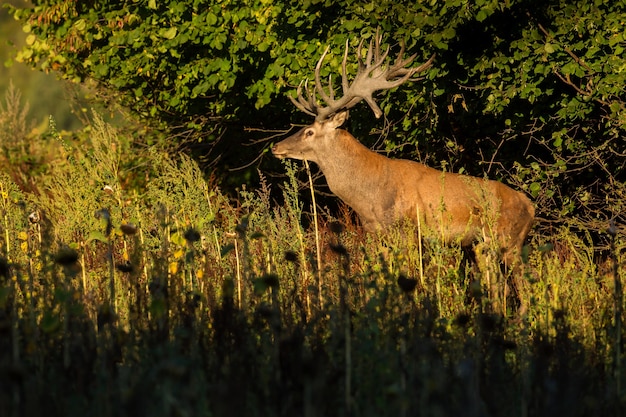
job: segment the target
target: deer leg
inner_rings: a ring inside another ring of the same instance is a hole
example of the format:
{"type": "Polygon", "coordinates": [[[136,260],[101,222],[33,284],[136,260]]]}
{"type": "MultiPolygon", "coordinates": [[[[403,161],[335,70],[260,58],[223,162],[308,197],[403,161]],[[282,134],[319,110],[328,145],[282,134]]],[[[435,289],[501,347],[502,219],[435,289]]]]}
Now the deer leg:
{"type": "Polygon", "coordinates": [[[520,254],[521,250],[521,244],[520,247],[509,248],[505,249],[502,255],[505,276],[510,276],[510,282],[512,290],[518,304],[517,312],[519,316],[523,316],[527,311],[528,306],[522,295],[524,290],[524,270],[520,254]]]}

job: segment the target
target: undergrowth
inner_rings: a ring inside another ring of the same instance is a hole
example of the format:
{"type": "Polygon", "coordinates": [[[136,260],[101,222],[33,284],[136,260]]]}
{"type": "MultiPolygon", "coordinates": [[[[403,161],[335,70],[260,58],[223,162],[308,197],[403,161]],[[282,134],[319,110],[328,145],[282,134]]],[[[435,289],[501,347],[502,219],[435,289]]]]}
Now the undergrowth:
{"type": "Polygon", "coordinates": [[[494,259],[488,269],[478,268],[457,246],[442,246],[435,240],[419,240],[415,225],[404,225],[384,235],[365,234],[347,219],[318,218],[319,229],[302,227],[306,213],[296,179],[297,165],[286,163],[287,180],[280,191],[263,182],[258,190],[242,188],[236,201],[225,196],[187,156],[174,157],[154,150],[142,155],[142,167],[120,162],[133,152],[111,127],[95,116],[86,141],[77,146],[57,131],[55,144],[65,157],[38,179],[36,188],[19,188],[10,172],[0,175],[0,414],[7,416],[242,415],[406,416],[619,415],[626,399],[624,390],[621,277],[624,271],[624,237],[611,228],[612,247],[608,258],[598,260],[591,238],[562,228],[550,236],[532,236],[521,269],[523,286],[504,300],[490,289],[485,275],[506,289],[508,278],[494,259]],[[127,177],[144,175],[145,187],[131,187],[127,177]],[[519,299],[528,306],[524,315],[517,314],[519,299]],[[273,203],[276,192],[282,193],[283,206],[273,203]]]}

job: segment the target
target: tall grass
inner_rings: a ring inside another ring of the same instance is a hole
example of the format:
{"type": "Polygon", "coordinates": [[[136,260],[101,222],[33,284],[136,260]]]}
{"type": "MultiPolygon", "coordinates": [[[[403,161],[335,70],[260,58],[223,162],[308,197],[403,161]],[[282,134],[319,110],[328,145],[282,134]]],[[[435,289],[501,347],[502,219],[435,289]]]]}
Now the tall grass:
{"type": "MultiPolygon", "coordinates": [[[[242,189],[236,201],[228,198],[188,158],[153,152],[142,155],[142,167],[127,163],[133,152],[124,138],[96,117],[86,141],[77,147],[61,135],[55,144],[72,154],[38,181],[38,189],[23,190],[6,173],[0,178],[0,414],[5,416],[244,415],[466,416],[493,415],[618,415],[624,409],[621,315],[623,299],[614,286],[624,271],[624,238],[614,232],[611,259],[598,263],[591,240],[562,228],[551,236],[533,236],[528,249],[519,296],[529,305],[525,316],[516,315],[515,308],[497,309],[483,273],[454,246],[442,246],[435,240],[420,240],[415,225],[404,225],[384,235],[364,234],[351,222],[320,218],[318,228],[302,228],[305,211],[296,179],[297,165],[286,163],[287,180],[280,191],[264,183],[258,190],[242,189]],[[131,186],[130,176],[144,177],[146,186],[131,186]],[[284,205],[273,204],[276,192],[283,192],[284,205]]],[[[490,279],[506,280],[496,263],[490,279]]]]}

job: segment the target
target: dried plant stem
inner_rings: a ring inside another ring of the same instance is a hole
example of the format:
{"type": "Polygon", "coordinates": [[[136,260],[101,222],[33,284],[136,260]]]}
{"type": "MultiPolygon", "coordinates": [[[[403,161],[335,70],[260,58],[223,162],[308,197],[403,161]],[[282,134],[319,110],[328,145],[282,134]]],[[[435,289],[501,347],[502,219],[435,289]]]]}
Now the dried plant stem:
{"type": "Polygon", "coordinates": [[[421,217],[420,210],[419,206],[416,206],[417,222],[417,227],[418,237],[417,235],[418,243],[419,269],[420,279],[420,283],[423,289],[425,285],[424,269],[423,262],[423,247],[422,238],[421,217]]]}
{"type": "MultiPolygon", "coordinates": [[[[215,259],[220,259],[221,248],[218,237],[216,225],[212,224],[213,239],[215,244],[215,259]]],[[[211,202],[209,190],[207,185],[205,183],[204,193],[209,209],[211,213],[215,213],[211,202]]]]}
{"type": "MultiPolygon", "coordinates": [[[[142,226],[142,222],[140,220],[138,230],[138,236],[141,249],[142,266],[144,289],[145,294],[149,294],[149,273],[148,269],[149,265],[149,261],[145,247],[146,247],[145,240],[144,231],[142,226]]],[[[136,213],[138,219],[142,219],[142,214],[139,209],[139,205],[135,205],[136,213]]],[[[137,192],[134,193],[135,196],[134,201],[139,201],[137,192]]]]}
{"type": "Polygon", "coordinates": [[[107,252],[107,258],[109,266],[110,291],[111,302],[111,306],[113,317],[116,317],[117,308],[117,304],[115,286],[115,270],[113,256],[113,244],[109,235],[107,246],[108,247],[107,252]]]}
{"type": "MultiPolygon", "coordinates": [[[[5,240],[5,245],[7,257],[7,261],[10,262],[12,261],[11,256],[10,257],[11,252],[10,231],[8,215],[6,211],[4,213],[4,218],[5,240]]],[[[4,188],[0,182],[0,192],[5,195],[5,191],[4,188]]]]}
{"type": "Polygon", "coordinates": [[[318,294],[319,300],[319,308],[322,309],[324,302],[322,292],[322,284],[323,286],[321,270],[322,272],[321,250],[317,210],[317,206],[315,196],[315,192],[310,168],[307,160],[303,160],[307,171],[312,201],[312,202],[315,236],[317,271],[318,294]]]}
{"type": "MultiPolygon", "coordinates": [[[[35,244],[32,238],[27,239],[28,249],[28,293],[29,291],[28,300],[28,314],[31,327],[33,330],[32,339],[34,343],[38,343],[38,333],[36,313],[35,294],[35,275],[36,265],[35,267],[36,253],[35,244]]],[[[34,236],[38,238],[36,243],[37,248],[41,248],[41,232],[38,224],[34,224],[34,236]]]]}
{"type": "Polygon", "coordinates": [[[81,252],[81,272],[82,286],[83,296],[87,294],[88,292],[87,286],[86,269],[86,260],[84,246],[81,252]]]}
{"type": "Polygon", "coordinates": [[[308,286],[308,274],[306,264],[307,264],[306,255],[306,246],[304,238],[301,227],[297,227],[298,234],[298,238],[300,246],[300,251],[299,255],[302,266],[301,270],[303,279],[302,280],[303,284],[301,287],[302,291],[305,295],[306,312],[306,316],[310,317],[311,313],[310,304],[310,298],[307,290],[308,286]]]}
{"type": "Polygon", "coordinates": [[[350,327],[351,328],[350,314],[346,308],[344,320],[345,319],[344,335],[345,339],[345,402],[347,414],[349,417],[351,414],[351,393],[352,379],[351,381],[352,373],[351,337],[350,327]]]}
{"type": "Polygon", "coordinates": [[[614,223],[612,222],[609,228],[611,257],[612,259],[612,271],[614,282],[614,311],[615,333],[615,339],[614,343],[615,349],[615,355],[614,374],[616,386],[616,395],[618,399],[615,404],[620,404],[619,398],[622,394],[621,389],[621,368],[622,354],[621,349],[622,335],[621,337],[622,329],[623,299],[622,283],[619,273],[619,264],[615,242],[617,231],[614,223]]]}
{"type": "Polygon", "coordinates": [[[237,239],[236,237],[234,240],[234,247],[236,262],[236,266],[237,288],[237,305],[240,310],[242,306],[242,283],[241,264],[239,255],[239,251],[237,239]]]}

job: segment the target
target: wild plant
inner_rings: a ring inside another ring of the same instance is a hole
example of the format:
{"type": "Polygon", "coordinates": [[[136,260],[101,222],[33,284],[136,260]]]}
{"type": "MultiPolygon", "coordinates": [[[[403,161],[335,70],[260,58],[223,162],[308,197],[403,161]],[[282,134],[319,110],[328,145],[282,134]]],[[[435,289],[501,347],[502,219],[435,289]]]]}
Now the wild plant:
{"type": "Polygon", "coordinates": [[[28,123],[27,118],[29,107],[28,103],[22,105],[21,92],[10,82],[5,95],[5,104],[0,103],[0,145],[5,161],[9,163],[19,164],[23,162],[20,158],[26,158],[30,155],[28,143],[28,137],[31,127],[28,123]]]}
{"type": "MultiPolygon", "coordinates": [[[[0,413],[8,415],[82,415],[97,409],[101,415],[123,415],[142,411],[158,416],[175,414],[238,415],[486,415],[610,414],[624,406],[621,318],[621,277],[624,273],[624,239],[619,227],[612,229],[612,247],[601,254],[591,236],[564,227],[549,235],[535,234],[525,249],[521,295],[528,305],[525,315],[515,316],[495,307],[482,270],[472,265],[457,243],[441,244],[440,230],[429,230],[418,223],[400,224],[383,234],[365,233],[346,215],[329,218],[318,209],[318,227],[310,226],[312,210],[303,201],[295,164],[285,164],[288,177],[280,190],[263,180],[258,188],[242,187],[235,199],[225,196],[192,159],[153,151],[142,155],[142,167],[128,163],[127,139],[110,127],[94,122],[88,146],[76,147],[68,136],[60,136],[72,158],[53,168],[58,178],[45,182],[46,196],[21,190],[7,175],[0,178],[0,413]],[[146,188],[133,188],[125,179],[143,170],[146,188]]],[[[500,273],[496,257],[486,270],[500,273]]],[[[486,254],[498,249],[484,241],[486,254]]]]}

